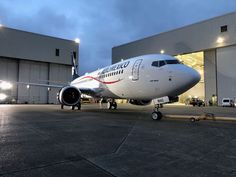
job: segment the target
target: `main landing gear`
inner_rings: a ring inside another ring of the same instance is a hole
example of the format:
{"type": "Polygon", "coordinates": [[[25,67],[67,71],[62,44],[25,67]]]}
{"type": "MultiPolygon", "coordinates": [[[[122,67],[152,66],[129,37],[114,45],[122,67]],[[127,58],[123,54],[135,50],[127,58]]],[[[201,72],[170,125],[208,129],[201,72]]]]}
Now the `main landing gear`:
{"type": "Polygon", "coordinates": [[[76,105],[72,106],[72,110],[76,109],[74,108],[77,107],[79,111],[80,109],[81,111],[81,102],[80,102],[76,105]]]}
{"type": "Polygon", "coordinates": [[[162,105],[158,104],[156,104],[154,110],[151,115],[152,119],[155,120],[161,120],[163,116],[162,114],[159,110],[160,107],[164,107],[162,105]]]}
{"type": "Polygon", "coordinates": [[[114,99],[110,100],[109,100],[107,104],[108,104],[108,109],[117,109],[117,104],[114,99]]]}
{"type": "MultiPolygon", "coordinates": [[[[74,110],[75,110],[75,106],[76,108],[77,106],[78,110],[81,110],[81,102],[80,102],[76,105],[71,106],[71,109],[74,110]]],[[[64,109],[64,104],[61,104],[61,109],[64,109]]]]}

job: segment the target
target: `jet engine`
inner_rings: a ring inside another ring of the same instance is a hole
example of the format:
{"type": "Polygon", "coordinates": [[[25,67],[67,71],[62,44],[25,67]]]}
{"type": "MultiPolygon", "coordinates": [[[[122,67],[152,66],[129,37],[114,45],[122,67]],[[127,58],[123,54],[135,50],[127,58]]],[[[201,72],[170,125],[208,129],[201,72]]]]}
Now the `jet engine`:
{"type": "Polygon", "coordinates": [[[150,104],[152,100],[134,100],[133,99],[129,100],[129,102],[130,104],[143,106],[148,105],[150,104]]]}
{"type": "Polygon", "coordinates": [[[81,96],[81,92],[75,87],[71,86],[65,86],[67,87],[63,87],[59,92],[58,97],[59,102],[64,105],[68,106],[72,106],[77,105],[80,101],[81,96]]]}

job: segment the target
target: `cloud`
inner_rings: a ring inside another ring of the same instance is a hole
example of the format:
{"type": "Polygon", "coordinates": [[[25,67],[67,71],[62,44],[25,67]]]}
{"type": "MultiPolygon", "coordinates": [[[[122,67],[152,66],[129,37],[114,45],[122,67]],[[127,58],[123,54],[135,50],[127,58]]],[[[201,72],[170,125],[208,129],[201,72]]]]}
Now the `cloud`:
{"type": "Polygon", "coordinates": [[[54,1],[42,0],[27,0],[23,2],[20,0],[12,0],[11,2],[7,0],[1,0],[0,5],[0,22],[10,27],[19,29],[73,40],[76,36],[81,39],[80,50],[80,74],[111,64],[111,51],[112,47],[135,40],[190,24],[236,10],[236,0],[227,0],[226,4],[224,0],[198,0],[200,1],[192,0],[141,0],[89,0],[71,0],[67,1],[61,0],[54,1]]]}
{"type": "Polygon", "coordinates": [[[31,16],[23,16],[25,17],[14,15],[10,16],[10,18],[4,18],[5,20],[4,24],[10,24],[8,27],[24,30],[37,33],[60,37],[66,36],[67,32],[69,35],[72,31],[77,29],[73,29],[73,21],[66,17],[66,16],[67,15],[54,13],[51,9],[47,8],[43,8],[41,9],[40,9],[36,12],[31,14],[31,16]]]}
{"type": "Polygon", "coordinates": [[[165,0],[167,1],[159,0],[149,0],[144,2],[143,0],[136,0],[134,4],[133,0],[124,2],[125,1],[117,1],[118,12],[119,17],[128,31],[132,30],[134,33],[133,37],[138,38],[151,35],[170,30],[187,25],[210,18],[230,12],[236,10],[236,2],[233,0],[228,0],[226,4],[224,0],[217,0],[219,1],[211,0],[206,1],[202,0],[197,1],[195,0],[165,0]]]}

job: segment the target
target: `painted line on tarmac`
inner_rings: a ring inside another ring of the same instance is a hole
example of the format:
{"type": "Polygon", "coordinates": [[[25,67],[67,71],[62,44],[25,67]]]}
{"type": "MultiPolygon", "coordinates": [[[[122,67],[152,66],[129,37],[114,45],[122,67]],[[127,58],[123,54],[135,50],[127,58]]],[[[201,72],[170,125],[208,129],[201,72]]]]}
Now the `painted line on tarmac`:
{"type": "MultiPolygon", "coordinates": [[[[199,119],[198,118],[202,120],[202,119],[206,118],[205,117],[204,117],[201,115],[197,116],[199,115],[165,115],[166,118],[173,118],[186,119],[195,118],[199,119]]],[[[205,119],[208,120],[215,120],[213,119],[217,120],[230,121],[236,121],[236,117],[223,117],[217,116],[213,118],[207,118],[205,119]]]]}

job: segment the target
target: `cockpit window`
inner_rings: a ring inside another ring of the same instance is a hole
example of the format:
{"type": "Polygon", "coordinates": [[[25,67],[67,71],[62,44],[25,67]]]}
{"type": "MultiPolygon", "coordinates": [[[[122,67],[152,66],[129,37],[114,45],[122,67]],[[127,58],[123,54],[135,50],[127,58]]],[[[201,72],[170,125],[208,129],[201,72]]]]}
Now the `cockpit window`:
{"type": "Polygon", "coordinates": [[[166,63],[169,64],[179,64],[181,63],[177,60],[166,60],[166,63]]]}
{"type": "Polygon", "coordinates": [[[163,61],[159,61],[159,67],[161,67],[165,65],[166,63],[164,60],[163,61]]]}
{"type": "Polygon", "coordinates": [[[158,61],[154,61],[152,62],[152,66],[157,67],[161,67],[165,65],[172,64],[182,64],[177,60],[162,60],[158,61]]]}
{"type": "Polygon", "coordinates": [[[159,67],[159,61],[154,61],[153,63],[152,61],[152,66],[159,67]]]}

